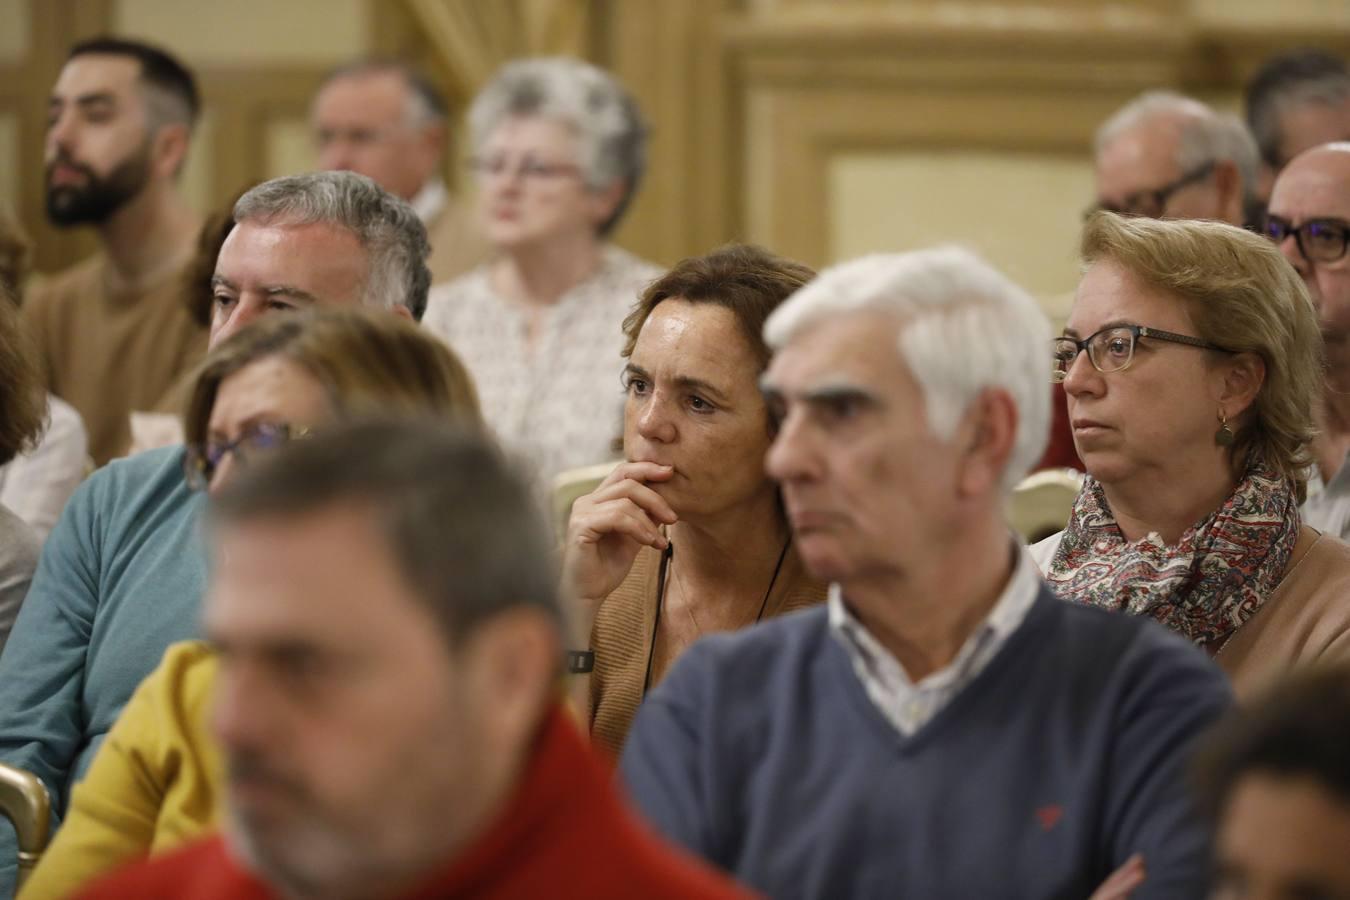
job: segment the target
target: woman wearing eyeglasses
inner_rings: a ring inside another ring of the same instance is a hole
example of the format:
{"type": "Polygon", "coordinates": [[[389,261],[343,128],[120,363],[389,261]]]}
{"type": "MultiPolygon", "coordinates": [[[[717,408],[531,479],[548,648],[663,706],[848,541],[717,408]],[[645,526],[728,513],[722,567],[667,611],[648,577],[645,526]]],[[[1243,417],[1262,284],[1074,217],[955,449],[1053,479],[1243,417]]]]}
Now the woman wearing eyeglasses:
{"type": "Polygon", "coordinates": [[[1350,546],[1302,525],[1298,508],[1306,489],[1314,405],[1321,389],[1319,328],[1305,289],[1275,248],[1255,235],[1220,223],[1128,219],[1101,212],[1089,220],[1081,244],[1086,267],[1063,336],[1054,341],[1055,376],[1065,385],[1075,444],[1089,474],[1065,530],[1032,548],[1049,584],[1063,599],[1155,618],[1212,654],[1242,695],[1294,665],[1350,654],[1350,546]]]}
{"type": "Polygon", "coordinates": [[[622,369],[620,324],[643,286],[660,271],[607,242],[635,193],[645,162],[646,129],[634,101],[611,75],[578,60],[552,58],[521,60],[505,66],[475,98],[469,117],[482,226],[495,255],[472,273],[433,289],[423,323],[459,353],[477,383],[486,421],[503,441],[522,452],[545,482],[561,471],[613,459],[612,445],[621,428],[622,397],[614,388],[616,373],[622,369]]]}
{"type": "MultiPolygon", "coordinates": [[[[342,419],[373,415],[429,416],[481,427],[474,388],[463,366],[443,345],[411,323],[382,310],[318,309],[287,316],[267,316],[221,344],[206,358],[194,382],[186,423],[189,444],[184,473],[191,486],[214,494],[247,461],[342,419]]],[[[207,707],[216,667],[214,655],[206,643],[192,641],[170,645],[159,667],[138,687],[97,752],[84,779],[75,786],[63,825],[22,891],[24,898],[66,897],[85,882],[123,862],[176,845],[205,831],[215,822],[221,777],[219,758],[206,726],[207,707]]]]}

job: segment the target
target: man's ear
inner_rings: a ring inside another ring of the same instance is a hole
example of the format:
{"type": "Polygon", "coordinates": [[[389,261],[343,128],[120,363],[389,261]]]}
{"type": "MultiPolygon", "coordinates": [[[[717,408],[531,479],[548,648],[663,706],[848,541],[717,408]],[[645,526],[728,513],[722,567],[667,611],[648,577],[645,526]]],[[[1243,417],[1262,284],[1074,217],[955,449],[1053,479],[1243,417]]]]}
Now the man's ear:
{"type": "Polygon", "coordinates": [[[961,458],[958,481],[958,488],[965,497],[999,491],[1017,437],[1019,416],[1016,404],[1009,392],[1000,388],[986,388],[979,393],[968,409],[964,423],[958,430],[958,448],[961,458]]]}
{"type": "Polygon", "coordinates": [[[180,173],[185,163],[190,144],[190,129],[184,124],[164,125],[157,129],[151,143],[152,167],[160,177],[172,179],[180,173]]]}
{"type": "Polygon", "coordinates": [[[478,626],[463,646],[463,671],[470,682],[481,709],[485,711],[483,727],[490,731],[491,745],[505,752],[523,746],[537,728],[547,706],[561,696],[558,689],[561,670],[562,650],[557,624],[540,609],[521,606],[495,615],[478,626]]]}
{"type": "Polygon", "coordinates": [[[1218,199],[1218,216],[1225,220],[1242,221],[1243,201],[1242,177],[1235,163],[1230,160],[1221,160],[1216,163],[1213,177],[1218,199]]]}
{"type": "Polygon", "coordinates": [[[391,312],[394,314],[409,320],[413,320],[413,314],[411,309],[402,304],[397,304],[391,308],[391,312]]]}

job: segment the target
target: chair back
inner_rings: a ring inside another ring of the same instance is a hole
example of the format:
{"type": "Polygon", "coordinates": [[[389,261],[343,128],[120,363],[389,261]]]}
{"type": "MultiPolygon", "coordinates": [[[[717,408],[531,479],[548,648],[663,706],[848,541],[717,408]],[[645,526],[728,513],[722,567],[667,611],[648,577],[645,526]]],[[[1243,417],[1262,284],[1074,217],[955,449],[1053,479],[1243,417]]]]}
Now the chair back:
{"type": "Polygon", "coordinates": [[[565,536],[572,507],[576,500],[594,490],[619,464],[617,460],[564,471],[555,477],[552,490],[554,524],[559,541],[565,536]]]}
{"type": "Polygon", "coordinates": [[[1009,503],[1009,520],[1013,527],[1029,545],[1060,531],[1066,526],[1074,503],[1082,487],[1084,478],[1082,473],[1070,468],[1042,470],[1027,476],[1015,488],[1009,503]]]}
{"type": "Polygon", "coordinates": [[[0,813],[10,820],[16,833],[18,853],[17,886],[21,886],[36,865],[48,842],[50,825],[51,801],[45,786],[38,777],[23,769],[0,763],[0,813]]]}

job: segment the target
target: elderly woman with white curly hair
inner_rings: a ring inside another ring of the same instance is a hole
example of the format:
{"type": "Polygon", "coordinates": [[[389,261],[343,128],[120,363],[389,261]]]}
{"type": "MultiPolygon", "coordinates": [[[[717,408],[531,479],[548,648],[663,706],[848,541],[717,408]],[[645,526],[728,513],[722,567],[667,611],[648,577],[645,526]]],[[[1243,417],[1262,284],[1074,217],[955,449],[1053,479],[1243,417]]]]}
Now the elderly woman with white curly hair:
{"type": "Polygon", "coordinates": [[[504,441],[525,453],[538,475],[547,478],[563,470],[613,458],[613,445],[621,430],[623,395],[619,388],[623,320],[640,290],[660,271],[606,242],[635,193],[644,165],[646,129],[633,99],[610,75],[584,62],[563,58],[521,60],[505,66],[477,96],[469,113],[482,226],[495,251],[492,259],[469,274],[433,290],[424,324],[460,354],[478,385],[485,419],[504,441]]]}

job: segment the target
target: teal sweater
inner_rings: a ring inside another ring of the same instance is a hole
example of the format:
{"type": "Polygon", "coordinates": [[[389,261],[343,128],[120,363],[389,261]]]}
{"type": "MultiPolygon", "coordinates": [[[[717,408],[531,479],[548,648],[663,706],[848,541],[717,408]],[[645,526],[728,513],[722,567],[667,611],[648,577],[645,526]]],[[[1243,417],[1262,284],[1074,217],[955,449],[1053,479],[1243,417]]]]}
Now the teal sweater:
{"type": "MultiPolygon", "coordinates": [[[[64,810],[72,783],[80,778],[135,687],[158,664],[168,644],[197,635],[200,601],[205,585],[206,565],[197,525],[205,497],[187,489],[181,470],[183,447],[152,451],[114,462],[92,475],[76,492],[46,542],[31,587],[0,660],[0,760],[36,773],[49,787],[58,817],[64,810]]],[[[15,849],[13,828],[0,816],[0,897],[13,891],[15,849]]]]}
{"type": "Polygon", "coordinates": [[[1010,898],[1083,900],[1135,851],[1144,854],[1148,878],[1132,900],[1205,897],[1209,839],[1183,781],[1192,740],[1221,714],[1231,701],[1225,677],[1201,652],[1149,620],[1063,603],[1043,588],[1026,619],[981,673],[914,735],[904,738],[874,707],[820,608],[742,631],[703,639],[683,656],[640,708],[620,765],[631,798],[660,832],[773,898],[1010,898]]]}

